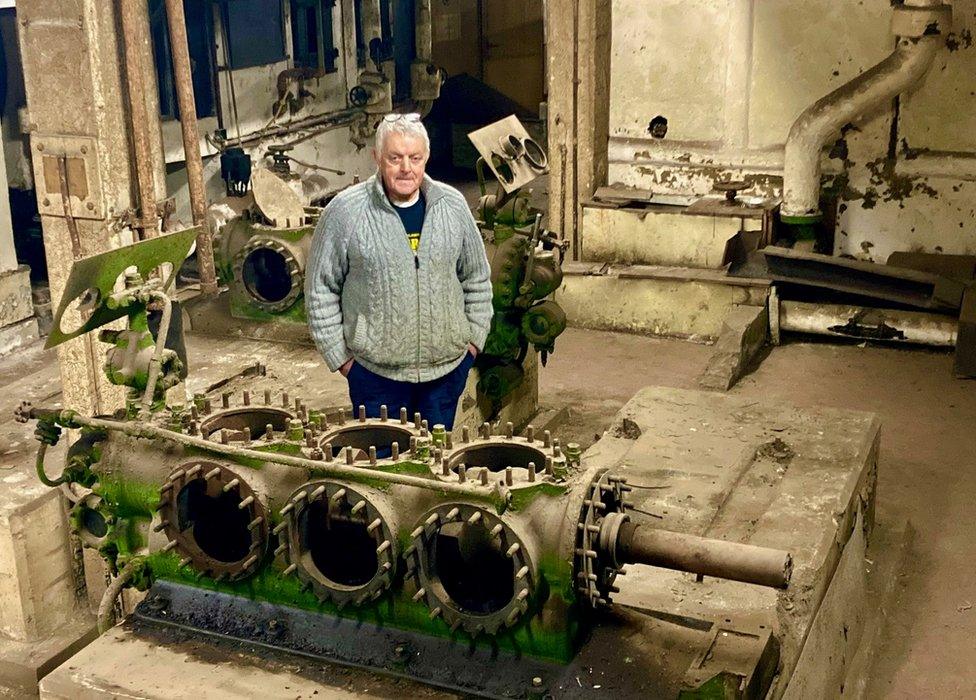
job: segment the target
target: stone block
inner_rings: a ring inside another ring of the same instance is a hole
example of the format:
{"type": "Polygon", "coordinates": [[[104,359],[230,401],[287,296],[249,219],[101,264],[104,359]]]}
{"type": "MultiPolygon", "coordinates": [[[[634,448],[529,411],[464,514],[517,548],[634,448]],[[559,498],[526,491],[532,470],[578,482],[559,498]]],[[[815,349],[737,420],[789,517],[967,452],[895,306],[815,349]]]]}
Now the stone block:
{"type": "Polygon", "coordinates": [[[61,494],[58,490],[43,486],[25,470],[17,470],[0,479],[0,634],[21,641],[39,640],[51,635],[76,614],[81,587],[77,578],[81,568],[76,565],[69,540],[69,530],[61,494]]]}
{"type": "MultiPolygon", "coordinates": [[[[688,215],[683,213],[685,207],[663,206],[648,210],[618,209],[584,206],[582,210],[582,260],[626,264],[671,265],[715,269],[722,268],[727,242],[742,228],[743,221],[737,218],[688,215]]],[[[755,225],[759,222],[748,222],[755,225]]]]}
{"type": "Polygon", "coordinates": [[[31,317],[7,326],[0,327],[0,356],[8,354],[26,346],[35,341],[41,336],[37,318],[31,317]]]}
{"type": "Polygon", "coordinates": [[[36,694],[38,680],[94,637],[95,623],[84,599],[84,584],[79,563],[74,554],[61,493],[40,484],[26,467],[3,472],[0,478],[0,698],[5,691],[19,697],[36,694]]]}
{"type": "Polygon", "coordinates": [[[769,286],[767,281],[727,277],[723,271],[661,266],[613,266],[594,272],[595,263],[570,263],[564,266],[564,281],[555,298],[566,312],[569,325],[597,330],[610,330],[682,338],[700,342],[714,340],[719,336],[728,313],[736,305],[764,305],[769,286]]]}
{"type": "Polygon", "coordinates": [[[33,315],[33,306],[29,274],[30,270],[28,266],[22,265],[13,270],[0,272],[0,328],[25,320],[33,315]]]}
{"type": "Polygon", "coordinates": [[[745,306],[734,306],[730,311],[725,321],[709,362],[698,381],[701,388],[723,391],[729,390],[744,375],[767,342],[769,323],[767,307],[745,306]]]}

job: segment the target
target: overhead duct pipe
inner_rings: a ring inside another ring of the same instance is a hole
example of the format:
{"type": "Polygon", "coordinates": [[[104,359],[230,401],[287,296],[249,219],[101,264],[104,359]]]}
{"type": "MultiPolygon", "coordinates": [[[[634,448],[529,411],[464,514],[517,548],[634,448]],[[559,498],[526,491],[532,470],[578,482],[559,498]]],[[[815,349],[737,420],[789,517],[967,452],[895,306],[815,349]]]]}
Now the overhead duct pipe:
{"type": "Polygon", "coordinates": [[[909,0],[905,4],[894,8],[892,18],[892,33],[898,37],[897,47],[886,59],[808,107],[793,123],[785,146],[784,195],[781,211],[782,219],[786,224],[801,225],[814,223],[822,217],[819,206],[822,151],[829,138],[838,133],[842,127],[904,91],[918,81],[930,67],[951,25],[951,7],[936,0],[909,0]]]}

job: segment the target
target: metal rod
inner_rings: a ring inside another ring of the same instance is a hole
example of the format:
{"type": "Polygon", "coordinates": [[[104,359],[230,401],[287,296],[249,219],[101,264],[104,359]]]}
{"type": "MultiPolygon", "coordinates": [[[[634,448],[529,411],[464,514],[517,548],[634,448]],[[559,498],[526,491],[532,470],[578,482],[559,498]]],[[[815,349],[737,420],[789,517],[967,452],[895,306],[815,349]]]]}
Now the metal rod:
{"type": "Polygon", "coordinates": [[[172,303],[168,295],[157,291],[153,296],[163,302],[163,307],[153,355],[150,361],[147,379],[147,384],[142,397],[139,413],[139,417],[144,420],[149,414],[155,392],[155,388],[161,368],[161,361],[167,340],[171,321],[172,303]]]}
{"type": "Polygon", "coordinates": [[[142,230],[142,239],[157,237],[158,233],[152,153],[148,124],[150,118],[158,118],[158,115],[149,115],[146,106],[145,64],[142,53],[152,44],[145,32],[145,22],[140,21],[139,13],[147,14],[145,0],[119,0],[125,55],[125,75],[129,92],[130,126],[132,132],[139,199],[139,217],[135,227],[142,230]]]}
{"type": "Polygon", "coordinates": [[[207,207],[194,92],[192,78],[183,0],[165,0],[176,91],[178,100],[193,224],[202,228],[196,239],[196,249],[202,293],[211,295],[218,293],[211,235],[207,223],[206,211],[207,207]]]}
{"type": "MultiPolygon", "coordinates": [[[[361,466],[348,466],[341,464],[323,462],[295,456],[249,449],[232,445],[224,445],[162,428],[140,421],[119,421],[108,419],[87,417],[68,410],[58,412],[57,421],[64,425],[75,425],[118,431],[134,437],[152,439],[167,439],[182,445],[232,457],[241,457],[279,465],[311,470],[322,475],[348,478],[354,480],[369,479],[483,500],[495,501],[499,498],[507,502],[510,493],[498,485],[487,487],[476,485],[464,485],[404,474],[393,473],[361,466]]],[[[50,415],[50,409],[31,409],[31,415],[50,415]]]]}
{"type": "Polygon", "coordinates": [[[790,553],[780,550],[701,537],[668,531],[624,521],[620,526],[619,534],[616,543],[616,559],[622,563],[643,564],[777,588],[786,588],[792,572],[792,558],[790,553]]]}

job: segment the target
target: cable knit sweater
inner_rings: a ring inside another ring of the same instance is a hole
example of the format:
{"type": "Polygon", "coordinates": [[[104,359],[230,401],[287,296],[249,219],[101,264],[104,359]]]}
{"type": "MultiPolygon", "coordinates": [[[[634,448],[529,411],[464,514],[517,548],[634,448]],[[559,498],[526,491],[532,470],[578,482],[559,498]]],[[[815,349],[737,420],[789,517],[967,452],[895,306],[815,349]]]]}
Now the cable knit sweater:
{"type": "Polygon", "coordinates": [[[418,253],[412,252],[403,223],[386,196],[378,174],[339,193],[325,209],[314,233],[305,284],[306,309],[311,335],[330,369],[335,371],[351,357],[368,370],[396,381],[425,382],[444,376],[460,364],[469,343],[483,349],[492,316],[492,292],[489,267],[483,242],[464,198],[457,190],[425,176],[421,188],[427,204],[418,253]]]}

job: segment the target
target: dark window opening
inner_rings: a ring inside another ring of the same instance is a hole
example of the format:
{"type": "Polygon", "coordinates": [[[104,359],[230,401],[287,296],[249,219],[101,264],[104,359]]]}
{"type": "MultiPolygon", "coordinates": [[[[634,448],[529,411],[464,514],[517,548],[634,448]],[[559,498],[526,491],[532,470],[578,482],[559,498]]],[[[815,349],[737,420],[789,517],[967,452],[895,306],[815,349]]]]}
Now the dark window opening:
{"type": "Polygon", "coordinates": [[[285,41],[283,22],[283,10],[281,0],[220,0],[224,21],[225,36],[227,41],[230,68],[239,69],[280,62],[286,59],[285,41]]]}
{"type": "MultiPolygon", "coordinates": [[[[184,0],[184,9],[196,110],[198,118],[214,116],[216,110],[214,84],[215,71],[212,61],[213,29],[213,17],[209,3],[202,0],[184,0]]],[[[179,119],[179,111],[164,0],[149,0],[150,29],[153,45],[161,117],[179,119]]]]}
{"type": "Polygon", "coordinates": [[[291,22],[294,62],[297,67],[316,68],[328,73],[335,72],[337,69],[336,62],[339,53],[335,46],[333,34],[333,16],[334,0],[291,0],[291,22]]]}
{"type": "MultiPolygon", "coordinates": [[[[394,102],[398,103],[409,99],[411,92],[411,66],[416,57],[415,10],[415,0],[398,0],[395,4],[395,13],[392,23],[392,41],[391,54],[395,64],[395,87],[394,102]]],[[[388,16],[384,17],[384,29],[389,24],[388,16]]],[[[390,0],[385,0],[388,15],[390,0]]],[[[384,41],[388,41],[384,35],[384,41]]]]}

